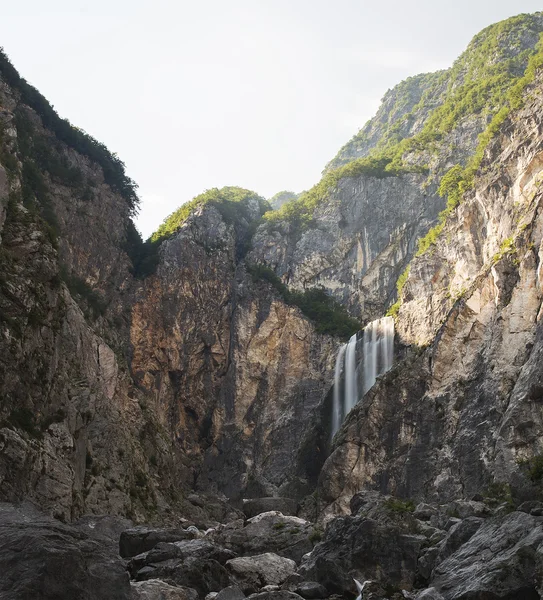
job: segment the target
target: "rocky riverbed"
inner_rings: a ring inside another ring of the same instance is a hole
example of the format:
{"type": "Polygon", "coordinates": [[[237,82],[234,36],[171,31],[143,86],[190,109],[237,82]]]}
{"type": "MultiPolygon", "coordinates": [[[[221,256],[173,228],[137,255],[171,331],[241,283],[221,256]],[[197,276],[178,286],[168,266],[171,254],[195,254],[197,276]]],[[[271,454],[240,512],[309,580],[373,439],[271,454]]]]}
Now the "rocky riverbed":
{"type": "MultiPolygon", "coordinates": [[[[191,521],[181,518],[178,524],[165,528],[135,527],[126,518],[89,516],[69,525],[42,514],[30,504],[15,505],[6,503],[0,505],[0,571],[6,575],[0,578],[0,598],[54,600],[129,600],[314,600],[330,598],[355,598],[358,593],[354,579],[363,582],[362,600],[494,600],[538,600],[543,590],[543,502],[525,502],[515,509],[507,499],[478,497],[471,501],[457,501],[444,505],[411,503],[373,492],[362,492],[351,498],[351,515],[333,519],[326,524],[314,523],[295,515],[291,499],[257,499],[245,504],[243,511],[233,508],[222,524],[208,517],[191,521]]],[[[190,500],[205,511],[206,498],[194,495],[190,500]]]]}

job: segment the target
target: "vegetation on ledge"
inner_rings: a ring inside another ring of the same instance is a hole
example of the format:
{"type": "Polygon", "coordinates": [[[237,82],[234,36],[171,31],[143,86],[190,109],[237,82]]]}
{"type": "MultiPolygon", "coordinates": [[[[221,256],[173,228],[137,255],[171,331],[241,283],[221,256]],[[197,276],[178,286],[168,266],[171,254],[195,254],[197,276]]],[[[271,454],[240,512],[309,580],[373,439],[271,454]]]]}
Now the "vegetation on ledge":
{"type": "Polygon", "coordinates": [[[272,284],[287,304],[298,307],[304,315],[314,322],[318,333],[336,336],[345,340],[362,328],[360,322],[349,315],[344,307],[326,293],[324,289],[317,287],[300,292],[291,290],[285,285],[271,268],[261,264],[247,265],[247,269],[255,282],[266,281],[272,284]]]}
{"type": "Polygon", "coordinates": [[[10,61],[4,51],[0,47],[0,76],[9,86],[20,94],[20,101],[34,110],[39,116],[44,126],[53,133],[59,141],[64,143],[100,166],[103,172],[105,181],[125,199],[132,215],[137,212],[139,202],[136,183],[126,175],[124,163],[117,156],[113,154],[102,144],[82,130],[72,125],[66,120],[61,118],[45,98],[32,86],[21,77],[10,61]]]}
{"type": "Polygon", "coordinates": [[[466,118],[476,117],[491,120],[507,102],[507,95],[523,75],[534,52],[542,27],[542,13],[519,15],[490,26],[475,36],[464,53],[458,58],[449,70],[421,75],[407,79],[386,94],[381,108],[375,117],[341,149],[330,165],[336,166],[354,154],[352,148],[362,147],[367,144],[367,155],[371,157],[390,156],[395,164],[408,158],[410,163],[419,161],[418,151],[437,152],[445,148],[439,143],[466,118]],[[375,128],[379,129],[380,136],[373,148],[368,134],[375,128]],[[411,136],[407,135],[409,131],[417,130],[422,120],[423,128],[411,136]]]}
{"type": "Polygon", "coordinates": [[[341,179],[364,175],[381,179],[406,173],[417,172],[427,173],[427,169],[424,167],[393,164],[391,158],[382,156],[377,158],[367,158],[355,160],[336,170],[326,173],[319,183],[312,187],[309,191],[302,193],[298,199],[285,203],[277,210],[264,213],[264,220],[272,224],[277,224],[283,221],[287,221],[296,227],[303,228],[311,224],[314,210],[329,198],[330,192],[335,189],[341,179]]]}
{"type": "Polygon", "coordinates": [[[232,186],[220,188],[213,188],[202,193],[183,205],[173,213],[169,215],[150,238],[150,242],[157,242],[172,236],[183,224],[194,210],[206,204],[212,204],[220,211],[226,223],[232,224],[243,218],[250,220],[249,203],[256,200],[259,204],[261,214],[270,207],[266,200],[254,192],[243,188],[232,186]]]}
{"type": "Polygon", "coordinates": [[[502,107],[497,111],[485,130],[480,136],[476,151],[466,166],[456,165],[445,174],[440,183],[439,192],[440,196],[447,197],[447,208],[440,213],[438,224],[429,231],[427,235],[420,239],[417,255],[422,255],[435,243],[444,227],[447,219],[459,204],[464,194],[474,187],[475,176],[482,163],[486,149],[512,111],[521,108],[523,103],[523,95],[526,88],[534,81],[537,71],[543,67],[543,33],[542,33],[535,52],[530,58],[523,76],[516,79],[515,84],[508,88],[502,107]]]}

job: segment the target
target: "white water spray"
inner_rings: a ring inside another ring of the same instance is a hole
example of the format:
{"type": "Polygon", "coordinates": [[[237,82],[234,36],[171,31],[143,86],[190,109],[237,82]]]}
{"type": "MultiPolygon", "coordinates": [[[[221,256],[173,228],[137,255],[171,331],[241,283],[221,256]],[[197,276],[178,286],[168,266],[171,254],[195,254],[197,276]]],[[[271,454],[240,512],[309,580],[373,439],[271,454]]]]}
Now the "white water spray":
{"type": "Polygon", "coordinates": [[[354,407],[358,400],[357,367],[357,334],[354,334],[350,339],[347,345],[345,360],[345,381],[344,416],[354,407]]]}
{"type": "MultiPolygon", "coordinates": [[[[394,350],[394,319],[390,317],[384,317],[368,324],[363,333],[362,372],[363,376],[362,385],[362,396],[375,384],[377,377],[385,373],[392,367],[394,350]]],[[[357,350],[359,343],[356,333],[350,339],[348,344],[342,346],[338,352],[335,369],[333,408],[331,433],[333,437],[350,411],[358,402],[358,371],[357,350]],[[342,391],[341,380],[342,371],[344,375],[344,383],[342,391]]]]}
{"type": "Polygon", "coordinates": [[[364,365],[363,394],[365,394],[374,384],[378,376],[386,372],[392,367],[393,361],[394,325],[394,319],[391,317],[387,317],[371,322],[364,330],[364,342],[363,365],[364,365]]]}
{"type": "Polygon", "coordinates": [[[341,375],[343,370],[345,353],[348,345],[344,344],[340,349],[337,356],[335,368],[334,382],[333,399],[332,430],[332,435],[334,435],[337,431],[343,420],[344,416],[344,409],[341,392],[341,375]]]}

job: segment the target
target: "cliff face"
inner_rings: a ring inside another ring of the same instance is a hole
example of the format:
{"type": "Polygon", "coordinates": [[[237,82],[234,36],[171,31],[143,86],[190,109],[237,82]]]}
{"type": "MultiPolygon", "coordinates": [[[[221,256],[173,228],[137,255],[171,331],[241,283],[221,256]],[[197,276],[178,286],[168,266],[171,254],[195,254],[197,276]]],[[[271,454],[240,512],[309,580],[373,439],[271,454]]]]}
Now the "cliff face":
{"type": "Polygon", "coordinates": [[[517,17],[490,27],[479,34],[449,70],[410,78],[387,93],[377,114],[338,154],[327,166],[322,181],[298,201],[285,206],[258,231],[254,243],[253,260],[267,264],[290,286],[297,289],[320,286],[365,322],[381,316],[395,299],[396,281],[415,253],[416,243],[436,222],[446,203],[438,189],[443,176],[454,166],[468,166],[478,151],[492,121],[503,106],[507,91],[523,75],[543,29],[543,15],[537,14],[517,17]],[[301,211],[305,211],[302,227],[297,220],[301,211]]]}
{"type": "Polygon", "coordinates": [[[460,497],[469,498],[499,484],[520,500],[539,495],[539,484],[532,468],[542,451],[541,364],[543,353],[540,322],[542,295],[540,262],[542,257],[541,186],[543,128],[539,117],[543,102],[541,78],[526,92],[528,100],[524,110],[512,115],[487,152],[474,188],[448,220],[439,238],[426,253],[414,259],[403,295],[397,323],[399,343],[407,345],[407,358],[379,382],[350,415],[323,470],[320,485],[329,512],[343,511],[351,495],[366,485],[405,497],[444,502],[460,497]]]}
{"type": "Polygon", "coordinates": [[[165,496],[179,494],[170,486],[176,469],[171,446],[161,439],[157,419],[142,412],[142,395],[135,390],[127,367],[123,328],[127,313],[124,303],[131,280],[129,260],[122,248],[131,209],[123,197],[104,181],[103,170],[87,156],[60,142],[50,129],[45,128],[37,112],[22,102],[21,91],[4,83],[0,87],[1,162],[0,177],[2,204],[0,302],[0,498],[13,501],[28,497],[60,519],[72,519],[85,512],[105,512],[139,517],[166,503],[165,496]],[[38,167],[39,158],[47,162],[48,169],[38,167]],[[151,463],[148,447],[152,448],[154,459],[151,463]]]}
{"type": "Polygon", "coordinates": [[[496,481],[512,485],[519,496],[532,492],[527,470],[540,453],[539,376],[539,202],[541,80],[524,92],[525,108],[495,129],[473,191],[439,218],[448,201],[437,192],[443,175],[454,165],[465,168],[501,106],[497,100],[523,75],[543,25],[538,13],[482,33],[449,72],[414,78],[387,95],[377,117],[363,131],[364,142],[349,145],[319,185],[263,218],[263,203],[249,194],[238,211],[233,200],[198,202],[173,226],[164,228],[160,244],[143,246],[133,235],[134,190],[119,164],[102,146],[61,126],[3,65],[1,89],[0,218],[0,499],[12,501],[28,497],[59,517],[70,520],[85,512],[126,514],[138,519],[168,519],[172,510],[194,511],[183,499],[188,488],[231,497],[281,495],[302,498],[313,491],[321,466],[329,453],[329,401],[339,337],[323,333],[322,305],[310,306],[301,292],[320,287],[362,322],[382,316],[395,299],[398,276],[412,263],[397,318],[397,365],[357,405],[338,434],[319,479],[316,510],[326,515],[346,512],[349,498],[365,486],[407,497],[444,501],[472,495],[496,481]],[[417,257],[417,240],[441,219],[441,234],[425,253],[417,257]],[[152,247],[157,266],[142,279],[138,260],[152,247]],[[440,109],[446,104],[451,120],[440,109]]]}
{"type": "Polygon", "coordinates": [[[327,201],[316,208],[312,215],[313,223],[303,230],[288,221],[261,226],[254,237],[250,260],[269,265],[292,289],[322,287],[346,307],[354,315],[360,316],[367,321],[382,315],[393,301],[396,293],[396,281],[414,252],[417,239],[427,232],[446,203],[436,195],[436,185],[423,192],[422,188],[427,176],[415,174],[408,174],[397,177],[350,177],[341,179],[327,201]]]}
{"type": "MultiPolygon", "coordinates": [[[[248,487],[258,494],[274,492],[293,475],[295,460],[305,422],[319,405],[330,381],[337,342],[329,336],[316,335],[314,327],[296,308],[287,306],[269,284],[256,281],[247,273],[245,261],[237,256],[241,233],[225,222],[218,209],[209,205],[194,211],[176,235],[162,244],[160,262],[156,275],[148,278],[139,290],[132,317],[131,340],[133,348],[132,371],[138,385],[153,395],[164,425],[170,430],[193,466],[192,481],[204,487],[211,483],[214,488],[235,497],[248,487]]],[[[260,213],[258,203],[253,206],[252,219],[259,219],[260,213]]]]}

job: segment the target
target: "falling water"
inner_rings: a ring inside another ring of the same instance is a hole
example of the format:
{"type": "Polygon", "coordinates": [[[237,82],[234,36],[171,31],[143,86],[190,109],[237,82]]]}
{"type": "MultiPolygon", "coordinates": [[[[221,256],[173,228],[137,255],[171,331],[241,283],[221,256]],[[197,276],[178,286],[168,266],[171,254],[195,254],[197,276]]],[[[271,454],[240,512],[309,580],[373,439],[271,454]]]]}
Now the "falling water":
{"type": "Polygon", "coordinates": [[[394,321],[393,317],[387,317],[371,322],[364,330],[363,342],[364,346],[363,353],[363,363],[364,367],[363,374],[363,394],[365,394],[374,384],[378,376],[386,372],[392,367],[393,359],[394,321]]]}
{"type": "MultiPolygon", "coordinates": [[[[374,385],[378,376],[382,375],[392,367],[394,348],[394,319],[390,317],[385,317],[374,321],[367,325],[363,332],[362,371],[363,376],[362,385],[362,396],[374,385]]],[[[340,348],[337,357],[335,370],[332,426],[331,431],[333,437],[346,416],[359,400],[358,393],[358,377],[357,350],[359,342],[355,333],[350,339],[348,343],[340,348]],[[341,380],[342,371],[344,375],[344,385],[342,391],[341,380]]]]}
{"type": "Polygon", "coordinates": [[[345,381],[344,416],[354,407],[358,400],[357,369],[356,353],[357,349],[357,334],[354,334],[350,339],[347,345],[345,360],[345,381]]]}
{"type": "Polygon", "coordinates": [[[344,418],[344,408],[341,395],[341,378],[344,362],[344,358],[347,347],[345,343],[340,349],[337,356],[335,368],[333,399],[332,430],[332,436],[336,433],[344,418]]]}

